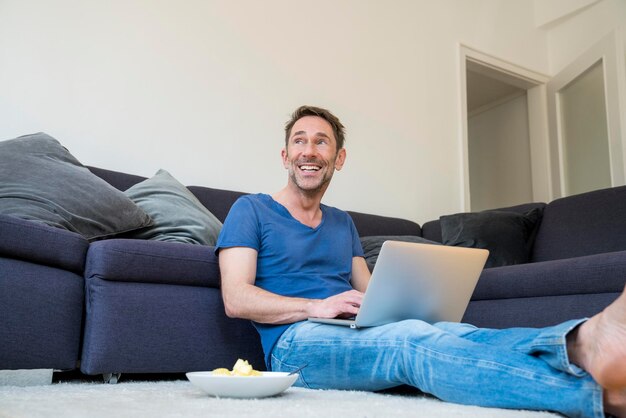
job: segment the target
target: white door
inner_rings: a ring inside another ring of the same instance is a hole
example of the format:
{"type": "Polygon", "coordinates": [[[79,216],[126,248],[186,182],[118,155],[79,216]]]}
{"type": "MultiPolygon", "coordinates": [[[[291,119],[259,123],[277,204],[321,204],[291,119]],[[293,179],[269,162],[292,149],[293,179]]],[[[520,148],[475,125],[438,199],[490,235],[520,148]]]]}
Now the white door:
{"type": "Polygon", "coordinates": [[[550,150],[553,198],[565,196],[602,188],[626,184],[626,77],[624,41],[620,30],[610,34],[588,50],[551,79],[547,84],[548,102],[548,115],[550,128],[550,150]]]}

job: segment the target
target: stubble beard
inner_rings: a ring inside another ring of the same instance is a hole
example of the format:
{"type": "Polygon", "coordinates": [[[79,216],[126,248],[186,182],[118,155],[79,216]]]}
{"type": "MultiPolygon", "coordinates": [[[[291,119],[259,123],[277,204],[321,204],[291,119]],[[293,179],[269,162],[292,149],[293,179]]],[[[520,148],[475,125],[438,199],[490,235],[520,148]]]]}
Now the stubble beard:
{"type": "Polygon", "coordinates": [[[312,184],[308,181],[298,176],[297,169],[298,171],[297,164],[300,162],[293,162],[290,167],[289,171],[289,175],[292,182],[298,189],[302,193],[306,195],[314,195],[325,190],[332,179],[332,175],[334,167],[334,164],[330,165],[322,164],[323,169],[327,169],[317,183],[312,184]]]}

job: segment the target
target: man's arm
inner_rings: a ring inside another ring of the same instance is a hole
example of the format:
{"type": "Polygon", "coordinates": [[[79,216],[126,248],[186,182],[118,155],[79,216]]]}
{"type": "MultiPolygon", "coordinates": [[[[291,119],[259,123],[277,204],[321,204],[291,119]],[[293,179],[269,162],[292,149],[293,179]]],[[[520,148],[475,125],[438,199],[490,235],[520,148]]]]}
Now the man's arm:
{"type": "Polygon", "coordinates": [[[293,323],[312,317],[333,318],[339,316],[352,316],[356,314],[361,303],[363,294],[357,290],[352,290],[322,300],[279,296],[255,286],[257,255],[257,251],[251,248],[243,247],[222,248],[219,253],[219,262],[221,273],[221,287],[227,316],[253,320],[260,323],[279,324],[293,323]]]}
{"type": "Polygon", "coordinates": [[[363,257],[353,257],[352,267],[352,271],[351,284],[353,288],[363,293],[364,293],[369,283],[371,275],[369,269],[365,260],[363,257]]]}

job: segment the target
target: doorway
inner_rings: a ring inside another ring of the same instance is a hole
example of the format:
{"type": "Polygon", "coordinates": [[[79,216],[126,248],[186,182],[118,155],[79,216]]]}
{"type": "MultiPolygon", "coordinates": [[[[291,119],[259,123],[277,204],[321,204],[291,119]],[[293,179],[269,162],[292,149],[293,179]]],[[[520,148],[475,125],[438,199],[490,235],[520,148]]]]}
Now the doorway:
{"type": "Polygon", "coordinates": [[[548,201],[551,194],[550,183],[549,148],[545,94],[548,77],[485,54],[461,45],[461,87],[463,123],[462,136],[464,155],[465,211],[478,211],[537,201],[548,201]]]}
{"type": "Polygon", "coordinates": [[[478,72],[470,67],[466,72],[467,91],[468,152],[470,185],[470,204],[473,212],[533,201],[528,122],[527,96],[526,90],[498,80],[478,72]]]}

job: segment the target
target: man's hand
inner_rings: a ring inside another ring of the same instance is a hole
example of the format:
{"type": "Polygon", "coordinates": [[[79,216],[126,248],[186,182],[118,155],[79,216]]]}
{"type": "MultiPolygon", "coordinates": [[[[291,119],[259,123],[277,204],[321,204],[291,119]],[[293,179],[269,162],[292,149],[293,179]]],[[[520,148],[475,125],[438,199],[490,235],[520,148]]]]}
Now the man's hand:
{"type": "Polygon", "coordinates": [[[363,293],[356,290],[351,290],[317,301],[312,301],[308,309],[310,317],[329,318],[347,318],[355,316],[358,312],[363,298],[363,293]]]}

